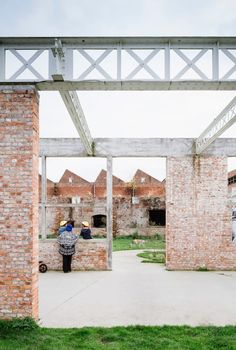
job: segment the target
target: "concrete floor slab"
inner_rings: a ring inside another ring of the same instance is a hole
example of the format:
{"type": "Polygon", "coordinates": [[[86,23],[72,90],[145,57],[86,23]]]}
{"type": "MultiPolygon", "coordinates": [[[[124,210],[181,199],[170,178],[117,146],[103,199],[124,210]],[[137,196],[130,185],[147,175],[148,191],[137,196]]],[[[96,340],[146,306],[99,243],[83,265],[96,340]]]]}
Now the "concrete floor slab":
{"type": "Polygon", "coordinates": [[[141,259],[137,257],[137,251],[127,251],[123,252],[114,252],[113,257],[113,271],[92,272],[74,272],[67,274],[60,272],[49,272],[40,275],[39,293],[40,307],[40,318],[42,326],[51,327],[115,326],[122,325],[186,325],[217,325],[236,324],[236,272],[194,272],[166,271],[163,265],[141,263],[141,259]]]}

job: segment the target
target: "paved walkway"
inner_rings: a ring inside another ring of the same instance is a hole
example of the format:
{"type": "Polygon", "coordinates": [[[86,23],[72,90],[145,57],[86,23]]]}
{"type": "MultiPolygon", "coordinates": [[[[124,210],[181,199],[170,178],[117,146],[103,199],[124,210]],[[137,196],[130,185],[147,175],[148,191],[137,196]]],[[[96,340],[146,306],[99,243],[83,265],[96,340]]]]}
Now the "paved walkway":
{"type": "Polygon", "coordinates": [[[167,272],[163,266],[156,264],[148,264],[140,263],[141,259],[136,257],[137,251],[128,251],[113,253],[113,271],[95,272],[74,272],[67,274],[60,272],[49,272],[40,275],[40,317],[42,326],[51,327],[114,326],[119,325],[161,325],[165,324],[174,325],[204,325],[208,324],[217,325],[236,324],[236,272],[167,272]]]}

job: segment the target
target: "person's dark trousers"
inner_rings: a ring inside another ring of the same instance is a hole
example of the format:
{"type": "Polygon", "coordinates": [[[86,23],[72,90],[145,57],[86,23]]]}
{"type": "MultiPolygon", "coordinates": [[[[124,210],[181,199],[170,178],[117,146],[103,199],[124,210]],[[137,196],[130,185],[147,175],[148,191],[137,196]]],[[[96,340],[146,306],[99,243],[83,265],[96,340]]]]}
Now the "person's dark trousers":
{"type": "Polygon", "coordinates": [[[63,255],[63,271],[65,272],[69,272],[71,271],[71,267],[72,255],[63,255]]]}

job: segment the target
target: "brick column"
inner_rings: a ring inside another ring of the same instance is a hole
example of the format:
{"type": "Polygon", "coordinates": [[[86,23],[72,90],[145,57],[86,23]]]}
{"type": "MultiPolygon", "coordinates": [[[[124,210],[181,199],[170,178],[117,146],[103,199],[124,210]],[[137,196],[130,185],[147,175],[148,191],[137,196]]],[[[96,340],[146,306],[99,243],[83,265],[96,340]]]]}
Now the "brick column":
{"type": "Polygon", "coordinates": [[[223,157],[209,156],[199,157],[168,157],[167,162],[166,195],[167,224],[166,226],[167,250],[167,269],[188,269],[195,270],[199,269],[226,270],[236,269],[236,247],[232,242],[231,215],[231,211],[228,205],[227,172],[227,158],[223,157]]]}
{"type": "Polygon", "coordinates": [[[38,94],[33,86],[20,87],[14,86],[0,86],[0,318],[24,317],[29,316],[38,319],[38,176],[39,132],[38,109],[38,94]]]}

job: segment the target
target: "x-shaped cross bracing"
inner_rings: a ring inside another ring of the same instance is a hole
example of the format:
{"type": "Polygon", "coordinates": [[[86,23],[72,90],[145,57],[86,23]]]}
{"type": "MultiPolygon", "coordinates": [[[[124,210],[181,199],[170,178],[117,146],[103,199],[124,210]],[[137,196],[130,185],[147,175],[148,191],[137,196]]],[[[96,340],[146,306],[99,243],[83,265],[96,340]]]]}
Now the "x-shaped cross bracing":
{"type": "Polygon", "coordinates": [[[81,80],[86,78],[90,72],[91,72],[95,69],[101,73],[106,79],[111,80],[112,80],[112,78],[100,65],[100,64],[112,51],[112,49],[105,50],[97,59],[92,58],[86,51],[81,49],[82,50],[78,50],[78,51],[86,60],[90,62],[91,65],[80,75],[78,79],[81,80]]]}
{"type": "Polygon", "coordinates": [[[151,52],[145,59],[141,59],[133,50],[129,49],[127,50],[126,50],[132,58],[133,58],[140,64],[126,77],[127,81],[129,79],[133,79],[136,74],[141,70],[143,69],[147,71],[153,78],[157,80],[161,80],[159,76],[150,68],[147,63],[153,59],[158,53],[160,50],[161,49],[156,49],[151,52]]]}
{"type": "Polygon", "coordinates": [[[22,66],[7,80],[13,80],[20,76],[27,68],[36,78],[42,80],[44,79],[40,73],[32,67],[32,63],[44,52],[43,48],[42,50],[37,50],[28,60],[23,57],[16,49],[11,49],[10,51],[22,64],[22,66]]]}
{"type": "Polygon", "coordinates": [[[181,79],[186,72],[191,69],[195,71],[203,80],[208,80],[207,76],[197,67],[195,63],[209,50],[205,49],[201,50],[193,59],[188,58],[180,49],[174,49],[174,51],[182,60],[186,62],[186,64],[184,68],[174,77],[174,81],[175,80],[181,79]]]}
{"type": "Polygon", "coordinates": [[[222,53],[223,51],[224,53],[234,64],[232,68],[221,78],[223,79],[228,79],[236,70],[236,58],[230,51],[226,49],[222,49],[222,53]]]}

